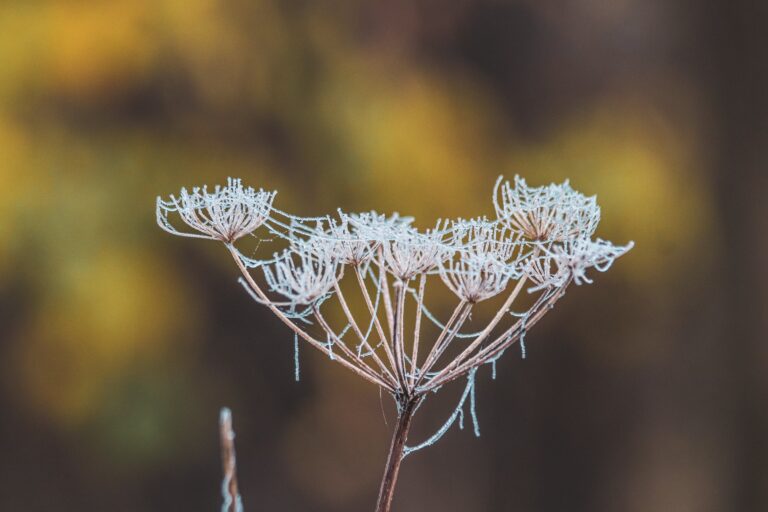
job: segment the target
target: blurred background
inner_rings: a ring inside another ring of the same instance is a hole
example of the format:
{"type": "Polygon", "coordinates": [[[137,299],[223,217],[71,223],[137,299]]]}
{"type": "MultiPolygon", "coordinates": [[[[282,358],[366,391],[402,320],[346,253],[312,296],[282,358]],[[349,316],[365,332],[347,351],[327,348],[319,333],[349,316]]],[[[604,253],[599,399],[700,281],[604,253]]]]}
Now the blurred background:
{"type": "MultiPolygon", "coordinates": [[[[496,176],[522,174],[533,186],[570,178],[575,189],[598,196],[604,219],[597,236],[637,247],[591,286],[576,287],[527,337],[527,359],[512,349],[498,366],[498,379],[481,378],[477,395],[482,438],[454,428],[440,444],[405,459],[394,506],[399,511],[768,511],[768,201],[768,100],[766,3],[743,0],[564,0],[549,2],[479,0],[272,1],[262,0],[10,0],[0,10],[0,511],[213,511],[220,505],[217,412],[225,404],[234,410],[241,487],[247,511],[356,511],[373,509],[389,438],[377,390],[307,348],[301,354],[302,380],[293,382],[293,337],[278,321],[248,298],[225,251],[217,244],[171,237],[154,224],[154,197],[236,176],[253,186],[279,190],[276,206],[299,215],[319,215],[337,208],[414,214],[425,227],[437,218],[492,214],[491,191],[496,176]]],[[[413,438],[425,438],[446,419],[460,388],[417,417],[413,438]]]]}

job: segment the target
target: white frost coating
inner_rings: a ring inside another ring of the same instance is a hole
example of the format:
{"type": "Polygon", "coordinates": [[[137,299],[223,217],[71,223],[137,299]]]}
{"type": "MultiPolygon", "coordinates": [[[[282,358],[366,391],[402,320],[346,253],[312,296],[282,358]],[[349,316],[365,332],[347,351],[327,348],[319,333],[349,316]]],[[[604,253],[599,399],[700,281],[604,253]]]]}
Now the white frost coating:
{"type": "Polygon", "coordinates": [[[388,217],[375,211],[359,213],[346,213],[339,210],[339,214],[342,220],[348,223],[352,232],[362,238],[370,240],[375,243],[396,238],[403,233],[412,233],[417,231],[411,225],[414,219],[411,217],[401,217],[397,212],[388,217]]]}
{"type": "Polygon", "coordinates": [[[442,233],[435,231],[420,233],[412,231],[400,232],[394,239],[382,241],[382,251],[386,270],[401,281],[407,281],[418,275],[429,271],[437,267],[439,263],[449,255],[451,248],[442,241],[442,233]]]}
{"type": "Polygon", "coordinates": [[[334,341],[332,338],[330,333],[328,333],[327,336],[326,341],[327,349],[329,356],[330,359],[333,360],[335,359],[333,348],[334,341]]]}
{"type": "Polygon", "coordinates": [[[312,303],[330,292],[337,280],[338,262],[332,252],[326,247],[321,249],[317,246],[301,243],[297,243],[295,247],[290,248],[283,252],[282,256],[277,258],[274,264],[262,267],[267,284],[271,290],[284,296],[291,302],[297,304],[308,304],[312,303]]]}
{"type": "Polygon", "coordinates": [[[459,297],[471,303],[476,303],[494,296],[505,290],[510,278],[508,267],[504,262],[500,261],[492,255],[480,255],[469,253],[460,253],[459,257],[454,261],[439,264],[440,275],[444,283],[459,297]]]}
{"type": "Polygon", "coordinates": [[[568,281],[569,275],[567,269],[558,264],[554,254],[550,253],[546,253],[542,255],[531,257],[526,263],[523,271],[526,276],[534,285],[527,290],[531,293],[545,289],[555,288],[563,285],[568,281]]]}
{"type": "Polygon", "coordinates": [[[601,272],[607,271],[616,259],[624,254],[634,246],[634,242],[630,242],[624,246],[616,246],[609,242],[602,240],[578,239],[553,249],[553,256],[561,272],[571,275],[577,285],[584,283],[593,283],[591,279],[586,276],[586,270],[593,268],[601,272]]]}
{"type": "Polygon", "coordinates": [[[571,188],[568,180],[560,184],[552,184],[542,187],[529,187],[523,178],[515,176],[514,187],[508,182],[502,183],[502,177],[497,181],[494,191],[494,203],[498,218],[512,228],[521,232],[530,240],[543,241],[563,241],[578,237],[591,237],[595,231],[600,220],[600,209],[596,202],[596,196],[587,197],[571,188]]]}
{"type": "Polygon", "coordinates": [[[171,233],[182,236],[211,239],[226,242],[232,242],[252,232],[264,223],[269,216],[271,208],[276,192],[257,191],[250,187],[244,188],[240,180],[229,178],[225,187],[216,186],[213,192],[209,192],[206,187],[194,188],[189,192],[183,187],[178,197],[171,195],[167,202],[157,197],[156,208],[157,221],[161,228],[171,233]],[[177,213],[181,220],[198,233],[179,232],[168,219],[170,213],[177,213]]]}
{"type": "Polygon", "coordinates": [[[348,217],[343,219],[339,224],[333,220],[325,233],[335,241],[333,249],[340,262],[345,265],[361,265],[367,263],[375,253],[378,242],[360,233],[356,233],[351,229],[348,217]]]}
{"type": "Polygon", "coordinates": [[[460,298],[471,303],[476,303],[494,296],[505,290],[510,279],[517,279],[521,277],[516,259],[522,248],[515,233],[498,223],[491,223],[484,219],[468,221],[455,221],[452,226],[451,241],[456,250],[450,260],[438,262],[440,275],[444,283],[460,298]]]}

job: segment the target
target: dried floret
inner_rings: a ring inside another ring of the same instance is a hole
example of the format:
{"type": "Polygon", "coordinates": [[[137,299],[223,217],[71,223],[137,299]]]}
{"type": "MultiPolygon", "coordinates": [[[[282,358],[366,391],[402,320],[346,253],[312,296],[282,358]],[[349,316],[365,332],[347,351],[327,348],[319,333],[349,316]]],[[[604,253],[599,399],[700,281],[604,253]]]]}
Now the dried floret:
{"type": "Polygon", "coordinates": [[[588,197],[574,190],[567,180],[561,184],[552,184],[542,187],[529,187],[521,177],[515,175],[514,188],[508,181],[502,183],[502,177],[497,181],[494,191],[494,203],[498,218],[511,228],[519,231],[530,240],[546,242],[551,241],[563,241],[592,236],[600,220],[600,209],[596,202],[596,196],[588,197]]]}
{"type": "Polygon", "coordinates": [[[161,228],[175,235],[216,240],[231,243],[245,235],[250,234],[268,219],[276,192],[268,192],[242,186],[241,180],[229,178],[225,187],[216,186],[213,192],[208,192],[207,187],[195,188],[190,192],[183,188],[178,197],[171,195],[167,202],[157,197],[156,210],[157,221],[161,228]],[[180,231],[173,226],[167,216],[176,212],[183,222],[196,231],[192,233],[180,231]]]}

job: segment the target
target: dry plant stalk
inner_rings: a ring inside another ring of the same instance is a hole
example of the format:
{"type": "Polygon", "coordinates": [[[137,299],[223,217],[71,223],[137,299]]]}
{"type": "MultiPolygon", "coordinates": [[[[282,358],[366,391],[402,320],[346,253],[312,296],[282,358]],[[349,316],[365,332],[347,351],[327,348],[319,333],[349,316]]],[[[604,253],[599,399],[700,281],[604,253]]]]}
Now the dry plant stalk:
{"type": "Polygon", "coordinates": [[[222,481],[222,487],[221,491],[223,497],[222,512],[243,512],[243,508],[241,498],[239,493],[236,472],[236,460],[234,442],[235,435],[232,424],[232,416],[231,411],[227,408],[222,408],[220,415],[220,436],[222,463],[224,477],[222,481]]]}
{"type": "Polygon", "coordinates": [[[592,267],[603,272],[633,245],[617,246],[593,237],[601,215],[595,197],[587,197],[573,190],[567,182],[532,188],[517,176],[513,185],[499,177],[492,196],[497,218],[439,221],[433,230],[417,231],[408,217],[338,212],[335,216],[302,218],[273,207],[275,193],[243,187],[240,180],[230,179],[224,188],[182,190],[179,196],[157,200],[157,224],[172,234],[223,242],[241,273],[240,281],[254,301],[266,307],[295,334],[296,378],[298,379],[298,338],[393,397],[398,415],[375,511],[389,512],[400,465],[406,455],[435,443],[457,420],[463,422],[467,402],[476,436],[479,432],[475,410],[475,380],[478,367],[492,365],[494,379],[496,361],[514,343],[523,344],[525,335],[555,304],[572,284],[591,283],[585,272],[592,267]],[[417,445],[406,444],[413,416],[428,395],[461,378],[466,381],[459,403],[444,425],[430,438],[417,445]],[[268,259],[251,259],[240,252],[235,242],[259,229],[287,243],[287,248],[268,259]],[[425,306],[425,291],[429,278],[438,278],[458,301],[448,321],[442,322],[425,306]],[[479,304],[494,298],[501,304],[482,329],[467,333],[465,327],[479,304]],[[425,321],[438,326],[440,333],[426,344],[420,332],[425,321]],[[354,314],[346,297],[353,287],[366,312],[354,314]],[[175,213],[192,231],[179,231],[168,218],[175,213]],[[344,317],[345,326],[333,326],[330,318],[344,317]],[[332,317],[324,313],[334,302],[338,309],[332,317]],[[413,320],[407,323],[406,308],[413,308],[413,320]]]}

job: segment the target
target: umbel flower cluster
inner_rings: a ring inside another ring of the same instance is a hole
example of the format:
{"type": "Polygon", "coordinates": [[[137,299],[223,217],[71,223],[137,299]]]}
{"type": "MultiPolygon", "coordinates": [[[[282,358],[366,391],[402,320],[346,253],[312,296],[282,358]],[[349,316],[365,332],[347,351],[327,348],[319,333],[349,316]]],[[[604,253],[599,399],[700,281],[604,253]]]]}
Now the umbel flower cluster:
{"type": "Polygon", "coordinates": [[[172,234],[223,242],[241,273],[241,282],[254,301],[270,309],[294,334],[297,378],[299,337],[332,360],[394,396],[399,418],[376,510],[389,510],[400,461],[408,453],[436,442],[457,419],[463,420],[467,399],[476,435],[478,431],[474,407],[474,384],[477,370],[484,365],[495,365],[500,356],[515,343],[523,344],[526,333],[561,299],[571,284],[591,283],[592,270],[603,272],[633,245],[618,246],[593,237],[601,216],[595,197],[587,197],[571,188],[568,182],[530,188],[520,176],[511,183],[499,178],[492,194],[496,218],[444,220],[425,232],[415,229],[412,218],[340,211],[331,216],[306,218],[288,214],[274,207],[275,193],[242,186],[241,180],[230,179],[225,187],[182,189],[180,195],[157,200],[157,224],[172,234]],[[415,446],[405,445],[411,418],[427,395],[460,378],[466,382],[456,410],[434,436],[415,446]],[[235,244],[247,235],[262,240],[284,241],[285,249],[267,259],[254,259],[243,254],[235,244]],[[429,281],[438,282],[438,293],[455,295],[456,306],[446,320],[439,320],[424,303],[429,281]],[[484,304],[492,304],[492,310],[482,328],[468,329],[473,313],[484,304]]]}

